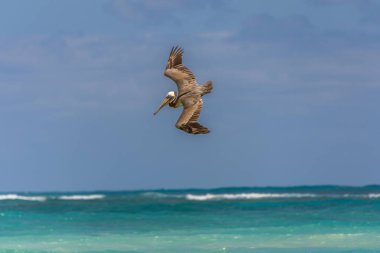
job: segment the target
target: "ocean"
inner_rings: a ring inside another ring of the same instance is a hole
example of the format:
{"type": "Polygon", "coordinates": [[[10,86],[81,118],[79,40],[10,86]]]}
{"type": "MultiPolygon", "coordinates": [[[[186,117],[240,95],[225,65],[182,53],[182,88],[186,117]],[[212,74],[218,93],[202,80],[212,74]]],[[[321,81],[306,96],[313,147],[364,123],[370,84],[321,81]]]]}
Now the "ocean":
{"type": "Polygon", "coordinates": [[[0,193],[0,252],[46,252],[173,253],[257,253],[307,253],[380,252],[380,186],[352,187],[326,186],[304,187],[268,187],[204,189],[128,191],[110,192],[8,193],[0,193]]]}

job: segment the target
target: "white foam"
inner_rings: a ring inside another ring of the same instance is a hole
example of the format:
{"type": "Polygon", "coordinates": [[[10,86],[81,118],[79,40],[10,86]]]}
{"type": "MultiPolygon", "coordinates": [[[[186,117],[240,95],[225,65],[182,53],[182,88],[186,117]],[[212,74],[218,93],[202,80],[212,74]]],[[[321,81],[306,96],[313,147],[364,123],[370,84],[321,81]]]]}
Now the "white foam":
{"type": "Polygon", "coordinates": [[[41,202],[46,200],[48,198],[41,196],[25,196],[14,194],[3,194],[5,195],[0,195],[0,200],[17,200],[34,201],[41,201],[41,202]]]}
{"type": "Polygon", "coordinates": [[[211,194],[199,195],[187,194],[186,197],[189,200],[195,200],[202,201],[216,199],[254,199],[273,198],[304,198],[317,197],[319,196],[315,194],[303,193],[277,193],[279,194],[273,193],[240,193],[238,194],[211,194]]]}
{"type": "Polygon", "coordinates": [[[90,195],[67,195],[59,196],[58,199],[63,200],[87,200],[102,199],[106,196],[105,195],[99,194],[94,194],[90,195]]]}
{"type": "Polygon", "coordinates": [[[370,198],[380,198],[380,193],[371,193],[367,196],[370,198]]]}

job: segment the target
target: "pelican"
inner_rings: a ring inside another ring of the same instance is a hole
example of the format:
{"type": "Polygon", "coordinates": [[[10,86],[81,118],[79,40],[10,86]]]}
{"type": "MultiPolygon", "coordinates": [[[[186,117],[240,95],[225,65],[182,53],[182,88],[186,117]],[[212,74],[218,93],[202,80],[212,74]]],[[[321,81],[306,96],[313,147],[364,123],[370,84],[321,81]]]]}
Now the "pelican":
{"type": "Polygon", "coordinates": [[[198,85],[194,74],[186,67],[182,63],[183,49],[177,46],[178,47],[173,47],[170,53],[164,73],[164,75],[170,78],[176,83],[178,90],[178,94],[173,91],[169,91],[159,107],[154,113],[155,116],[166,104],[173,108],[177,108],[183,106],[183,111],[176,123],[175,127],[190,134],[205,134],[210,133],[208,129],[197,122],[203,106],[202,96],[208,93],[210,93],[213,87],[211,80],[202,85],[198,85]]]}

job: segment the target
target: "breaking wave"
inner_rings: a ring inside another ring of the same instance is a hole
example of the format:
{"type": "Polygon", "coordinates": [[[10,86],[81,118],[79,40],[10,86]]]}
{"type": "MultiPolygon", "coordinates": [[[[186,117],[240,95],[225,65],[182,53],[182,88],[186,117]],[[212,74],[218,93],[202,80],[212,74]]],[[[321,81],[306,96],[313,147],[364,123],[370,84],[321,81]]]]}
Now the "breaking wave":
{"type": "Polygon", "coordinates": [[[47,198],[43,196],[25,196],[14,194],[3,194],[5,195],[0,195],[0,200],[17,200],[34,201],[38,201],[43,202],[41,201],[46,201],[47,198]]]}
{"type": "Polygon", "coordinates": [[[246,199],[260,199],[283,198],[333,198],[331,199],[338,198],[342,198],[365,199],[371,199],[380,198],[380,193],[356,194],[323,194],[301,193],[248,193],[226,194],[212,194],[208,193],[208,194],[199,195],[191,194],[185,194],[186,199],[191,200],[199,201],[216,200],[223,200],[246,199]]]}
{"type": "Polygon", "coordinates": [[[99,194],[95,194],[91,195],[67,195],[59,196],[58,199],[63,200],[88,200],[101,199],[105,198],[105,195],[99,194]]]}
{"type": "Polygon", "coordinates": [[[105,198],[105,195],[100,194],[84,195],[72,195],[52,196],[29,196],[14,194],[3,194],[1,195],[0,196],[0,201],[3,200],[14,200],[33,201],[37,201],[42,202],[48,200],[86,200],[101,199],[105,198]]]}
{"type": "Polygon", "coordinates": [[[51,194],[41,195],[8,193],[4,194],[0,194],[0,201],[35,201],[39,202],[50,201],[73,201],[100,200],[109,198],[128,201],[132,199],[136,200],[141,198],[154,199],[158,201],[165,201],[165,199],[172,199],[193,201],[242,200],[254,200],[277,199],[366,199],[376,201],[380,201],[380,192],[355,193],[311,192],[236,192],[232,193],[195,192],[188,191],[168,193],[156,192],[131,193],[112,195],[97,193],[80,194],[81,193],[51,194]]]}
{"type": "Polygon", "coordinates": [[[279,194],[273,193],[242,193],[238,194],[212,194],[198,195],[188,194],[186,195],[186,199],[191,200],[196,200],[201,201],[217,199],[254,199],[275,198],[308,198],[317,197],[319,196],[315,194],[303,193],[277,193],[279,194]]]}

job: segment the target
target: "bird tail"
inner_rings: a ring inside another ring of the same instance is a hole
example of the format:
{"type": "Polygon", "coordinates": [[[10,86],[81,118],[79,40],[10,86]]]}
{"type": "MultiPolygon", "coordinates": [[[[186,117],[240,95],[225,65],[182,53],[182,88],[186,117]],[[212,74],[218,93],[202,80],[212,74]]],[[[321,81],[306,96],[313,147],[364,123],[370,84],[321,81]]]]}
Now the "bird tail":
{"type": "Polygon", "coordinates": [[[207,94],[211,92],[213,88],[212,81],[208,81],[201,86],[202,96],[205,94],[207,94]]]}

